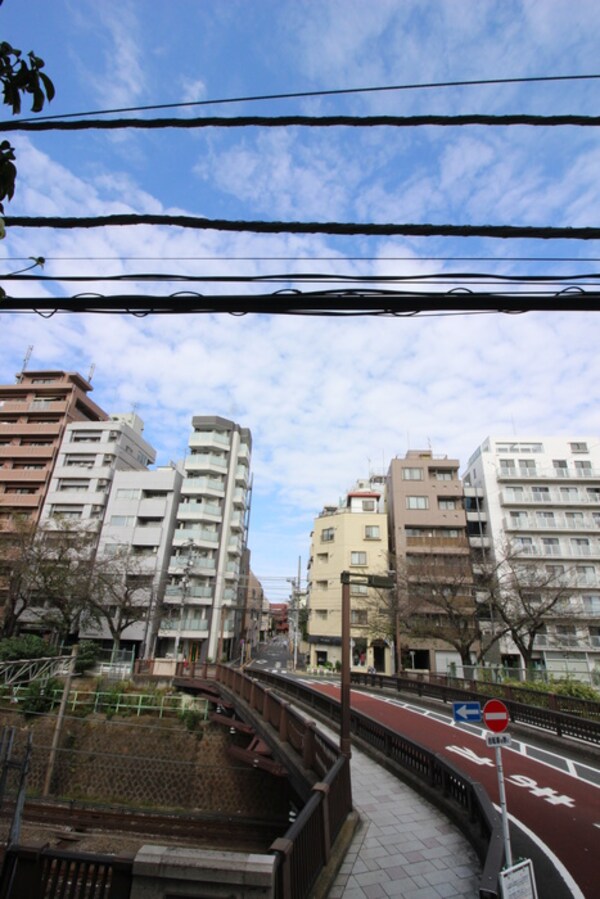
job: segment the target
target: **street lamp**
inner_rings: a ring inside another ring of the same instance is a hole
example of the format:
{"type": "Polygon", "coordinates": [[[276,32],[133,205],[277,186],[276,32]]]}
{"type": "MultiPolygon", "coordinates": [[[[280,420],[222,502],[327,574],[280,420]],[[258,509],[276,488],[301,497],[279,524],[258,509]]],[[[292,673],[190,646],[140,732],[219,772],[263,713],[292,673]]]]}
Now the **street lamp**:
{"type": "Polygon", "coordinates": [[[351,757],[350,722],[350,642],[351,638],[350,627],[350,586],[351,582],[382,589],[391,589],[394,585],[394,580],[389,577],[374,575],[353,575],[347,571],[343,571],[340,576],[342,587],[341,631],[342,650],[341,655],[341,689],[340,702],[341,706],[340,729],[340,752],[348,758],[351,757]]]}

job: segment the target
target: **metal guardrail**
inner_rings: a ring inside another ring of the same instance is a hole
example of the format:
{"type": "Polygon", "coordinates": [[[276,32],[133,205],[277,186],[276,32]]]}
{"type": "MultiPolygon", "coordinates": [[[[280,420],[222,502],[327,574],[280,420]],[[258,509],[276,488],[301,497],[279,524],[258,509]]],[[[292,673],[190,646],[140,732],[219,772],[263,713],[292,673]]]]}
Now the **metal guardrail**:
{"type": "MultiPolygon", "coordinates": [[[[457,768],[448,760],[418,743],[399,734],[364,714],[351,710],[350,721],[351,734],[389,760],[430,791],[434,791],[438,800],[455,819],[461,819],[466,833],[483,863],[479,894],[480,899],[494,899],[500,895],[498,885],[500,872],[504,863],[504,849],[501,820],[484,788],[457,768]]],[[[258,678],[315,710],[328,720],[340,722],[340,702],[295,681],[261,671],[255,673],[258,678]]]]}
{"type": "Polygon", "coordinates": [[[24,684],[35,680],[66,675],[71,656],[54,656],[41,658],[0,662],[0,684],[7,686],[12,686],[16,684],[24,684]]]}
{"type": "Polygon", "coordinates": [[[420,675],[416,677],[390,677],[381,675],[352,672],[350,681],[353,685],[412,694],[422,698],[431,698],[447,703],[466,700],[485,701],[493,697],[502,699],[508,709],[511,722],[541,728],[560,737],[568,737],[595,745],[600,745],[600,704],[552,694],[547,707],[514,700],[514,694],[524,699],[528,693],[536,698],[546,695],[507,686],[503,692],[499,685],[467,681],[469,688],[462,687],[444,678],[433,680],[420,675]],[[580,714],[567,713],[556,707],[562,702],[567,708],[580,710],[580,714]]]}

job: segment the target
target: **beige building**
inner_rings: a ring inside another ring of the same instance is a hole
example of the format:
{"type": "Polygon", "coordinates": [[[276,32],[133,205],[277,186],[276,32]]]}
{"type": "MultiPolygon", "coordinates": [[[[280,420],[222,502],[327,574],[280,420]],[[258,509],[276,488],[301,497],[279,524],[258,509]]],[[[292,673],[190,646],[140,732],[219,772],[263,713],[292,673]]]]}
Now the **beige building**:
{"type": "Polygon", "coordinates": [[[427,451],[410,450],[403,458],[395,458],[391,461],[387,478],[387,500],[390,534],[398,591],[406,590],[409,603],[412,597],[415,627],[403,633],[399,626],[397,639],[400,645],[401,667],[442,672],[461,669],[461,656],[456,647],[446,640],[432,637],[431,622],[439,624],[440,633],[448,629],[448,616],[444,612],[443,590],[461,608],[474,609],[472,578],[462,484],[459,478],[459,461],[427,451]],[[420,616],[422,627],[415,626],[420,616]]]}
{"type": "Polygon", "coordinates": [[[388,526],[385,508],[385,486],[379,478],[359,482],[348,494],[341,506],[326,506],[315,521],[311,539],[308,586],[309,626],[309,667],[335,667],[341,666],[341,572],[350,571],[351,631],[351,665],[353,670],[365,671],[371,667],[382,673],[391,674],[393,670],[393,655],[391,641],[379,614],[380,591],[366,586],[367,575],[388,575],[388,526]]]}

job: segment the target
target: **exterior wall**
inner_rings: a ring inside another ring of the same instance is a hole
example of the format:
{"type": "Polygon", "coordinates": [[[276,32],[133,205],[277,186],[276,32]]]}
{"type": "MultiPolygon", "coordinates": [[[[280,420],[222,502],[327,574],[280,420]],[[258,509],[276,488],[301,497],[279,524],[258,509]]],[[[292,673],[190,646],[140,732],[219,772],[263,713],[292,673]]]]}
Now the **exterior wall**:
{"type": "Polygon", "coordinates": [[[227,419],[215,416],[194,416],[189,443],[189,454],[184,463],[185,470],[169,569],[169,581],[165,595],[165,617],[159,629],[158,653],[202,661],[224,655],[229,657],[240,634],[244,598],[240,596],[242,558],[246,548],[251,488],[250,480],[251,438],[250,431],[227,419]]]}
{"type": "MultiPolygon", "coordinates": [[[[427,560],[433,557],[439,562],[439,577],[443,576],[445,558],[449,577],[456,577],[456,557],[464,558],[465,565],[470,572],[467,523],[462,484],[459,478],[459,460],[433,454],[430,450],[411,450],[402,458],[392,458],[387,475],[387,497],[391,544],[396,567],[399,587],[402,580],[413,567],[418,581],[419,559],[423,559],[423,566],[427,567],[427,560]]],[[[396,637],[400,644],[403,667],[427,669],[446,673],[451,664],[461,665],[460,655],[451,645],[442,640],[405,638],[399,633],[396,637]]]]}
{"type": "Polygon", "coordinates": [[[261,634],[262,607],[265,600],[264,591],[260,582],[249,567],[248,559],[248,573],[242,637],[244,641],[242,654],[243,660],[248,661],[253,657],[260,641],[265,638],[261,634]]]}
{"type": "Polygon", "coordinates": [[[86,521],[99,530],[103,520],[112,479],[116,471],[145,470],[148,464],[155,462],[156,452],[142,437],[143,423],[137,416],[112,415],[108,421],[71,423],[66,427],[40,518],[43,523],[57,518],[86,521]]]}
{"type": "MultiPolygon", "coordinates": [[[[157,630],[160,623],[162,597],[164,592],[183,474],[171,465],[151,471],[134,471],[120,470],[115,472],[99,542],[98,557],[110,556],[116,549],[126,554],[130,576],[151,577],[153,582],[148,590],[139,591],[139,600],[147,609],[143,619],[126,629],[122,636],[122,644],[134,647],[138,655],[148,658],[153,656],[157,630]]],[[[97,628],[89,628],[81,632],[82,638],[112,641],[108,625],[97,628]]]]}
{"type": "MultiPolygon", "coordinates": [[[[464,477],[466,489],[476,490],[485,497],[489,539],[488,553],[497,561],[508,551],[518,553],[519,563],[562,573],[572,592],[566,616],[549,616],[547,633],[539,636],[536,645],[538,663],[551,673],[587,673],[600,670],[600,444],[597,438],[567,437],[500,437],[488,437],[472,455],[464,477]]],[[[501,648],[506,661],[520,661],[515,647],[505,640],[501,648]]]]}
{"type": "Polygon", "coordinates": [[[353,577],[350,588],[351,613],[352,667],[358,671],[373,667],[386,674],[392,673],[392,655],[389,643],[374,626],[377,607],[377,591],[367,587],[364,580],[368,574],[388,575],[388,532],[387,517],[384,511],[384,491],[380,483],[372,484],[368,481],[359,483],[356,489],[348,493],[344,507],[326,507],[314,522],[309,567],[309,663],[313,668],[323,664],[341,664],[341,573],[348,570],[353,577]]]}
{"type": "Polygon", "coordinates": [[[11,519],[19,515],[29,516],[34,524],[38,521],[65,429],[70,422],[102,422],[108,418],[107,414],[86,396],[93,389],[90,383],[78,374],[61,371],[27,371],[19,374],[14,385],[0,385],[0,520],[5,527],[10,527],[11,519]]]}

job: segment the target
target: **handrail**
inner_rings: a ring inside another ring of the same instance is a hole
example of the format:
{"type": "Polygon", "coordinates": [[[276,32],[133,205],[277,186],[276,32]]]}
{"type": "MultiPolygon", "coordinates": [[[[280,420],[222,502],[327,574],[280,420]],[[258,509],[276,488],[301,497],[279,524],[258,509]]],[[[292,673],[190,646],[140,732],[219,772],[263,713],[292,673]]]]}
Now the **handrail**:
{"type": "Polygon", "coordinates": [[[232,693],[236,695],[276,731],[280,742],[287,743],[294,748],[301,759],[301,767],[313,773],[315,783],[306,784],[304,802],[296,819],[284,835],[272,844],[271,849],[277,856],[275,899],[306,899],[329,860],[332,847],[352,809],[352,799],[349,761],[327,737],[317,731],[313,722],[307,721],[284,700],[252,677],[233,667],[218,665],[217,680],[232,693]]]}
{"type": "MultiPolygon", "coordinates": [[[[498,889],[499,875],[504,863],[504,849],[501,820],[484,788],[442,756],[394,731],[377,721],[352,709],[350,727],[353,736],[367,746],[384,756],[428,792],[435,794],[439,803],[456,819],[461,820],[467,836],[477,852],[483,864],[479,893],[480,899],[495,899],[499,894],[498,889]]],[[[340,722],[340,703],[333,698],[313,690],[303,684],[267,672],[253,672],[259,678],[321,713],[327,720],[340,722]]]]}

